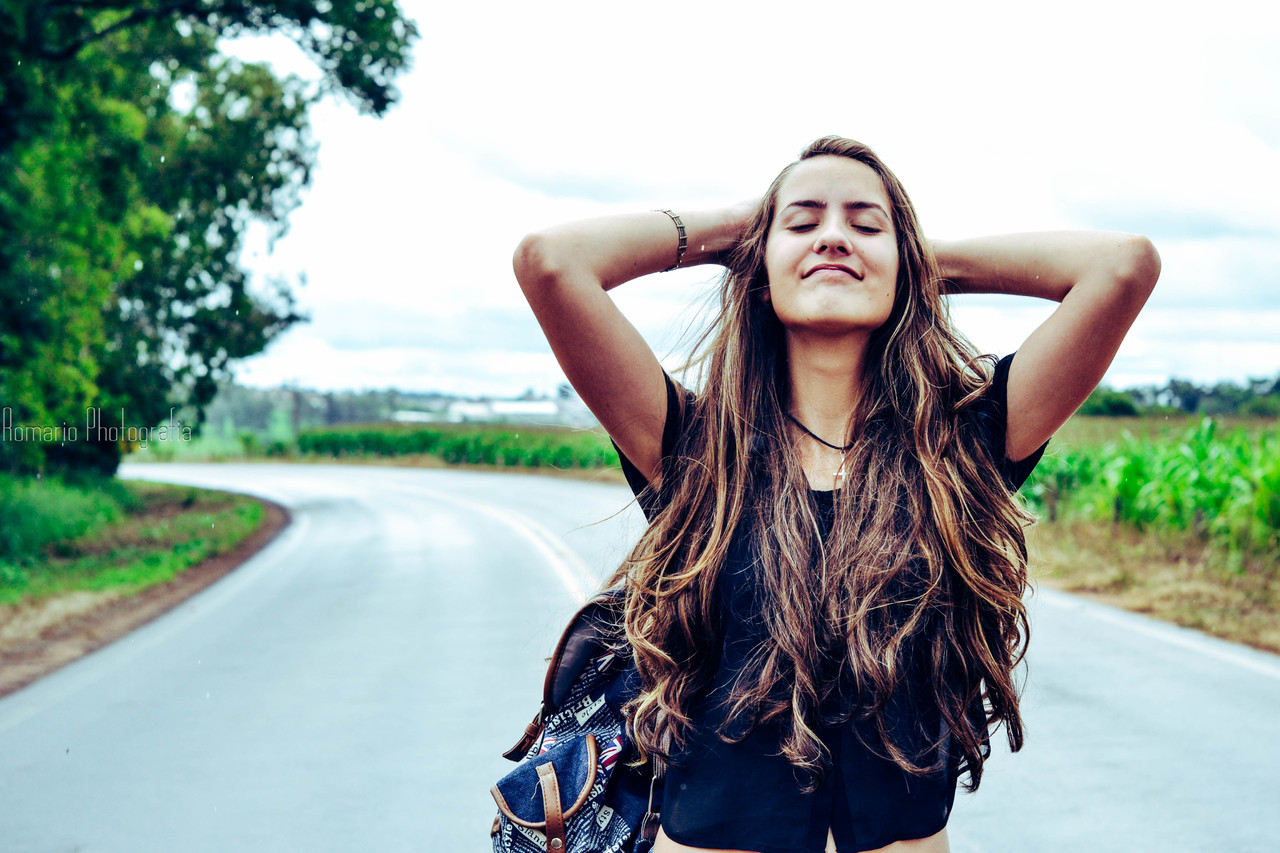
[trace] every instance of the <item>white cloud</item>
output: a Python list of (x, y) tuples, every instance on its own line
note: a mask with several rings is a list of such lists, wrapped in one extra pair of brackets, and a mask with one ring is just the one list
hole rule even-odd
[[(248, 364), (241, 377), (256, 384), (283, 377), (318, 386), (480, 388), (551, 388), (562, 379), (547, 349), (534, 356), (537, 331), (511, 275), (510, 254), (523, 233), (560, 221), (638, 208), (713, 206), (758, 194), (806, 141), (825, 133), (844, 133), (872, 144), (910, 188), (927, 233), (943, 237), (1068, 227), (1105, 227), (1149, 233), (1162, 251), (1165, 272), (1150, 309), (1161, 312), (1155, 327), (1142, 318), (1122, 350), (1111, 375), (1230, 377), (1280, 373), (1280, 353), (1268, 345), (1259, 319), (1280, 305), (1276, 281), (1280, 260), (1280, 44), (1265, 26), (1236, 26), (1249, 18), (1242, 2), (1220, 3), (1212, 15), (1156, 13), (1140, 2), (1083, 2), (1069, 6), (820, 3), (756, 13), (730, 3), (433, 4), (406, 2), (423, 33), (399, 106), (380, 122), (334, 102), (316, 109), (313, 126), (322, 146), (314, 184), (275, 255), (250, 261), (261, 273), (305, 271), (309, 282), (297, 295), (315, 320)], [(680, 316), (713, 270), (650, 277), (614, 291), (619, 303), (660, 353), (674, 344)], [(957, 320), (986, 350), (1011, 352), (1052, 307), (998, 302), (957, 307)], [(259, 40), (238, 49), (288, 70), (307, 72), (306, 58), (275, 40)], [(1239, 317), (1249, 342), (1228, 351), (1202, 321), (1206, 316)]]
[[(1160, 282), (1149, 303), (1148, 311), (1157, 308), (1176, 308), (1187, 309), (1183, 314), (1185, 331), (1193, 335), (1197, 332), (1199, 315), (1202, 310), (1232, 308), (1242, 313), (1280, 308), (1280, 235), (1273, 237), (1216, 236), (1206, 239), (1167, 240), (1157, 244), (1162, 256), (1162, 273)], [(1261, 329), (1274, 337), (1280, 338), (1279, 326)]]
[(320, 390), (368, 390), (393, 388), (404, 391), (437, 391), (465, 396), (511, 396), (529, 388), (548, 392), (555, 386), (546, 384), (547, 377), (557, 375), (558, 369), (551, 353), (519, 354), (496, 348), (463, 351), (433, 348), (393, 346), (345, 350), (315, 336), (306, 327), (288, 331), (274, 346), (270, 357), (252, 359), (245, 363), (237, 378), (247, 385), (262, 387), (285, 385)]

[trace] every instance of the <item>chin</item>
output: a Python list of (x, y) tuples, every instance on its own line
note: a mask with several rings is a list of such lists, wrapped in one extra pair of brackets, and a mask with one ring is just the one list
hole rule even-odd
[(799, 323), (783, 323), (784, 327), (789, 334), (816, 336), (831, 338), (854, 337), (868, 337), (880, 328), (884, 323), (854, 323), (838, 320), (821, 320)]
[(865, 334), (881, 328), (889, 320), (889, 315), (884, 313), (869, 314), (865, 311), (854, 310), (850, 311), (816, 311), (801, 315), (777, 315), (780, 323), (789, 331), (828, 334)]

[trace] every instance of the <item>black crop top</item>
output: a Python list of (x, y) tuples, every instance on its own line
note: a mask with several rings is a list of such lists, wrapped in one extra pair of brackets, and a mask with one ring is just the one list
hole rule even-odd
[[(692, 711), (694, 726), (689, 745), (667, 770), (661, 814), (663, 830), (673, 840), (692, 847), (782, 853), (822, 853), (830, 827), (839, 853), (873, 850), (899, 840), (929, 837), (945, 827), (952, 807), (959, 770), (955, 759), (946, 771), (930, 776), (912, 776), (863, 745), (879, 741), (872, 721), (856, 718), (842, 725), (822, 726), (816, 730), (832, 756), (832, 769), (813, 793), (803, 793), (791, 764), (779, 753), (780, 727), (776, 722), (757, 725), (741, 742), (727, 743), (716, 733), (724, 721), (723, 701), (753, 648), (764, 638), (753, 625), (752, 538), (742, 529), (734, 534), (717, 592), (722, 613), (727, 614), (721, 660), (711, 689)], [(1001, 474), (1012, 490), (1023, 484), (1044, 451), (1044, 446), (1022, 461), (1013, 462), (1004, 457), (1006, 384), (1011, 355), (999, 360), (991, 385), (980, 400), (964, 414), (976, 428), (970, 433), (989, 445), (991, 458), (1003, 460)], [(668, 378), (668, 408), (662, 443), (664, 472), (683, 427), (678, 395), (683, 392)], [(662, 496), (653, 493), (642, 473), (619, 451), (623, 472), (649, 519), (661, 508)], [(825, 536), (833, 511), (833, 492), (814, 491)], [(894, 708), (891, 701), (890, 715), (912, 713), (908, 707)]]

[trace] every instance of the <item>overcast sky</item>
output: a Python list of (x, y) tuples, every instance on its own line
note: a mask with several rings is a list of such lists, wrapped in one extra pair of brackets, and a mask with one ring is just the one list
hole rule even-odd
[[(1171, 375), (1203, 382), (1280, 375), (1280, 13), (1263, 3), (1221, 2), (1194, 12), (1161, 13), (1155, 4), (1130, 2), (1052, 4), (774, 3), (755, 13), (740, 3), (433, 3), (401, 0), (421, 29), (413, 70), (401, 79), (401, 102), (382, 120), (358, 116), (351, 106), (327, 101), (312, 112), (320, 165), (286, 236), (269, 255), (260, 240), (248, 247), (247, 265), (262, 276), (306, 274), (296, 294), (311, 318), (236, 370), (240, 382), (260, 386), (288, 383), (319, 389), (391, 388), (499, 395), (550, 390), (564, 380), (510, 273), (512, 251), (525, 232), (560, 221), (636, 209), (713, 207), (761, 194), (774, 175), (811, 139), (835, 132), (872, 145), (913, 196), (927, 236), (943, 239), (1032, 229), (1095, 228), (1140, 232), (1154, 240), (1164, 260), (1161, 282), (1118, 355), (1106, 382), (1118, 387), (1165, 382)], [(613, 293), (661, 357), (674, 346), (692, 305), (712, 285), (719, 267), (703, 267), (633, 281)], [(1047, 303), (1003, 297), (958, 297), (952, 304), (956, 322), (982, 350), (1011, 352), (1053, 308)], [(302, 74), (315, 74), (286, 40), (237, 42), (236, 53)]]

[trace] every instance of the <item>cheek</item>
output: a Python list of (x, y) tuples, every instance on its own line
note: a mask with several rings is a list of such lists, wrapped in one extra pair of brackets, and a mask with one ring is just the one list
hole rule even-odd
[(877, 256), (884, 269), (896, 279), (897, 274), (899, 267), (899, 254), (896, 240), (892, 239), (888, 239), (880, 242), (877, 246)]
[(889, 283), (891, 300), (897, 292), (900, 267), (900, 259), (895, 244), (882, 250), (878, 259), (884, 277)]

